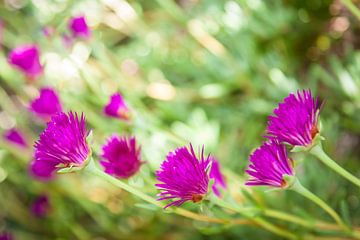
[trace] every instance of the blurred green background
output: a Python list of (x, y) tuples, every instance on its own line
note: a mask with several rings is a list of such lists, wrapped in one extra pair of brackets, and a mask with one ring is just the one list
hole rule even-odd
[[(326, 102), (321, 114), (325, 150), (354, 175), (360, 176), (360, 36), (359, 20), (338, 0), (176, 0), (133, 1), (117, 0), (2, 0), (0, 4), (0, 17), (4, 24), (1, 36), (2, 46), (0, 52), (0, 128), (2, 132), (15, 126), (25, 132), (31, 146), (46, 125), (36, 119), (27, 109), (29, 101), (37, 96), (39, 87), (51, 86), (57, 89), (65, 109), (84, 112), (90, 129), (94, 131), (94, 151), (98, 154), (105, 139), (113, 133), (135, 135), (142, 146), (142, 156), (146, 163), (138, 175), (130, 179), (129, 183), (155, 196), (154, 173), (168, 152), (179, 146), (192, 142), (196, 146), (204, 145), (207, 153), (214, 153), (223, 167), (231, 194), (242, 204), (250, 201), (243, 191), (252, 191), (258, 203), (301, 216), (312, 221), (313, 217), (331, 222), (327, 215), (312, 203), (291, 192), (266, 192), (265, 188), (247, 190), (243, 186), (248, 155), (262, 142), (267, 119), (279, 102), (293, 90), (309, 88)], [(279, 239), (279, 237), (253, 226), (214, 224), (199, 222), (136, 205), (140, 201), (127, 193), (85, 174), (70, 174), (58, 177), (56, 181), (48, 183), (38, 182), (28, 175), (28, 165), (32, 157), (32, 149), (20, 150), (1, 139), (0, 144), (0, 231), (11, 231), (16, 239), (208, 239)], [(299, 154), (294, 157), (301, 162), (297, 170), (302, 182), (338, 211), (348, 223), (360, 226), (360, 191), (311, 157)], [(36, 82), (29, 82), (6, 62), (9, 50), (22, 43), (37, 43), (41, 50), (41, 59), (45, 66), (44, 76)], [(66, 32), (67, 20), (77, 14), (84, 14), (92, 31), (92, 37), (87, 41), (76, 41), (72, 47), (64, 47), (60, 33)], [(134, 114), (134, 120), (130, 123), (104, 117), (101, 110), (110, 95), (117, 91), (121, 92)], [(52, 208), (49, 215), (41, 219), (32, 216), (29, 209), (35, 198), (44, 193), (49, 195)], [(235, 214), (206, 209), (202, 213), (212, 216), (237, 218)], [(307, 230), (296, 225), (273, 221), (292, 231), (301, 233)], [(46, 26), (55, 28), (55, 35), (50, 38), (44, 36), (42, 30)], [(190, 203), (185, 208), (201, 211)]]

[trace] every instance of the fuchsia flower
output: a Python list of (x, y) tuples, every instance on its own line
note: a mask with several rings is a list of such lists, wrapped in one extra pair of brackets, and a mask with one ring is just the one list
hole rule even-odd
[(32, 205), (31, 210), (32, 214), (37, 217), (42, 218), (47, 216), (51, 208), (49, 199), (47, 195), (40, 195), (40, 196), (36, 198)]
[(1, 233), (0, 234), (0, 240), (13, 240), (14, 239), (11, 233), (9, 232), (3, 232)]
[(178, 148), (174, 151), (168, 154), (165, 161), (160, 165), (160, 170), (156, 171), (157, 180), (161, 182), (155, 185), (161, 192), (158, 200), (166, 200), (170, 199), (173, 201), (164, 207), (165, 208), (172, 206), (179, 206), (188, 201), (199, 202), (204, 198), (208, 191), (209, 177), (209, 173), (208, 173), (211, 162), (211, 155), (204, 159), (204, 150), (203, 148), (198, 159), (190, 143), (190, 149), (183, 147)]
[(110, 101), (109, 102), (104, 108), (104, 113), (108, 116), (121, 119), (128, 120), (130, 117), (130, 112), (122, 97), (119, 93), (115, 93), (110, 97)]
[(53, 177), (55, 171), (68, 172), (81, 169), (85, 166), (90, 155), (90, 149), (86, 141), (87, 133), (85, 119), (83, 113), (79, 118), (77, 113), (69, 112), (68, 114), (60, 113), (52, 117), (51, 121), (47, 123), (47, 127), (41, 135), (39, 139), (35, 144), (35, 149), (34, 160), (31, 166), (32, 173), (37, 177), (45, 180)]
[(52, 116), (62, 111), (62, 107), (58, 96), (56, 92), (51, 88), (42, 88), (38, 97), (31, 102), (30, 109), (31, 111), (41, 118), (47, 121), (51, 119), (51, 115)]
[(37, 77), (42, 74), (43, 70), (43, 68), (41, 64), (40, 63), (39, 55), (39, 51), (36, 45), (30, 44), (29, 45), (25, 45), (19, 46), (12, 50), (9, 55), (8, 58), (8, 62), (15, 67), (21, 71), (28, 77), (32, 79), (36, 78)]
[(252, 178), (247, 181), (245, 185), (254, 186), (261, 185), (268, 186), (279, 187), (283, 188), (288, 186), (288, 182), (284, 179), (284, 175), (294, 176), (292, 161), (288, 157), (286, 147), (282, 144), (275, 140), (270, 140), (267, 142), (263, 143), (263, 145), (254, 151), (250, 158), (250, 162), (251, 162), (246, 171)]
[(91, 36), (91, 33), (89, 28), (86, 22), (85, 16), (81, 15), (79, 16), (77, 16), (70, 19), (69, 22), (68, 26), (73, 36), (73, 37), (88, 38)]
[(224, 177), (221, 172), (219, 163), (215, 158), (211, 156), (212, 158), (211, 163), (212, 161), (211, 168), (209, 175), (210, 179), (214, 179), (214, 183), (212, 186), (212, 190), (219, 198), (221, 195), (219, 188), (220, 188), (226, 189), (226, 183)]
[(25, 138), (20, 131), (14, 128), (9, 130), (4, 133), (4, 138), (9, 142), (17, 145), (18, 146), (23, 147), (27, 147), (28, 146)]
[(128, 138), (120, 138), (117, 134), (108, 139), (107, 143), (102, 147), (103, 152), (101, 158), (100, 164), (105, 168), (105, 172), (108, 174), (118, 178), (128, 178), (132, 176), (137, 173), (142, 163), (143, 163), (140, 159), (140, 147), (136, 147), (136, 140), (134, 137)]
[(299, 91), (295, 94), (291, 93), (288, 97), (284, 99), (284, 102), (279, 104), (278, 108), (274, 110), (275, 116), (270, 116), (269, 118), (267, 132), (269, 134), (268, 138), (275, 138), (282, 142), (295, 146), (307, 146), (311, 144), (313, 139), (319, 131), (318, 127), (319, 111), (319, 102), (318, 98), (313, 98), (310, 90), (302, 90), (304, 91)]

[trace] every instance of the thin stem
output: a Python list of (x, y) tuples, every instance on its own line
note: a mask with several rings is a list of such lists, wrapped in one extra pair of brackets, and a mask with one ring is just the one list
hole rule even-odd
[(321, 199), (317, 196), (301, 185), (301, 184), (296, 178), (295, 181), (293, 185), (288, 189), (290, 189), (302, 195), (310, 200), (319, 206), (329, 214), (345, 232), (350, 233), (351, 233), (351, 231), (348, 226), (347, 226), (336, 212), (327, 204)]
[(359, 187), (360, 187), (360, 179), (359, 179), (340, 166), (333, 160), (324, 152), (320, 143), (319, 143), (310, 150), (310, 153), (316, 157), (326, 165), (333, 170), (351, 182)]
[(234, 206), (223, 200), (218, 198), (216, 198), (215, 203), (219, 206), (223, 208), (231, 210), (236, 212), (239, 213), (245, 217), (250, 218), (253, 222), (267, 230), (277, 235), (282, 236), (288, 239), (298, 239), (295, 235), (290, 232), (280, 228), (270, 223), (262, 218), (258, 216), (252, 216), (252, 212), (253, 214), (255, 210), (256, 212), (256, 208), (240, 208), (236, 206)]
[[(138, 197), (143, 200), (160, 208), (164, 208), (164, 205), (153, 198), (131, 186), (105, 173), (97, 168), (91, 159), (89, 163), (85, 169), (89, 172), (93, 174), (126, 191)], [(230, 220), (216, 218), (213, 218), (198, 214), (192, 212), (184, 209), (177, 208), (167, 210), (167, 212), (176, 214), (192, 219), (200, 221), (226, 224), (229, 223), (234, 223)], [(251, 224), (251, 221), (241, 220), (237, 220), (236, 224)]]
[(360, 11), (354, 4), (351, 0), (341, 0), (341, 1), (350, 11), (353, 14), (360, 20)]
[(266, 209), (261, 212), (265, 215), (265, 216), (277, 219), (282, 220), (300, 225), (308, 228), (312, 228), (315, 227), (315, 223), (312, 223), (299, 217), (282, 212), (274, 210), (268, 209)]

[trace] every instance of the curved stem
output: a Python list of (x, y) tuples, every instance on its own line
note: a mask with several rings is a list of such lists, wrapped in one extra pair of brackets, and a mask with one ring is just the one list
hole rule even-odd
[(316, 145), (308, 152), (315, 156), (326, 165), (333, 170), (351, 182), (359, 187), (360, 187), (360, 179), (359, 179), (344, 169), (333, 160), (324, 152), (320, 143)]
[(358, 19), (359, 21), (360, 19), (360, 11), (354, 4), (351, 0), (341, 0), (342, 3), (348, 8), (351, 13), (355, 15)]
[(247, 218), (252, 219), (250, 220), (267, 230), (277, 235), (284, 237), (288, 239), (297, 239), (296, 235), (292, 234), (292, 233), (277, 226), (272, 224), (269, 222), (258, 216), (252, 216), (254, 212), (258, 209), (254, 208), (241, 208), (232, 205), (219, 198), (215, 198), (215, 199), (214, 203), (223, 208), (231, 210), (241, 214), (242, 215)]
[(317, 196), (301, 185), (301, 184), (296, 178), (294, 182), (294, 184), (288, 189), (290, 189), (302, 195), (310, 200), (319, 206), (329, 214), (345, 232), (350, 233), (352, 233), (351, 229), (347, 226), (336, 212), (327, 204), (321, 199)]
[[(143, 200), (160, 208), (164, 208), (164, 205), (155, 199), (148, 195), (129, 185), (105, 173), (97, 168), (91, 159), (89, 163), (85, 170), (87, 171), (126, 191), (138, 197)], [(215, 218), (208, 217), (203, 215), (197, 214), (187, 210), (179, 208), (175, 208), (167, 210), (167, 212), (176, 214), (192, 219), (200, 221), (216, 223), (224, 223), (222, 224), (232, 223), (232, 221), (230, 220)], [(251, 221), (243, 220), (237, 220), (236, 224), (251, 224)]]

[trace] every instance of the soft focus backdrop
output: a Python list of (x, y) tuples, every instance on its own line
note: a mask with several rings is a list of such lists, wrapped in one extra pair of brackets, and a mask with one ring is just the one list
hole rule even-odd
[[(359, 20), (338, 0), (230, 0), (142, 0), (138, 1), (112, 0), (3, 0), (0, 4), (0, 133), (15, 127), (23, 132), (30, 147), (20, 148), (2, 139), (0, 144), (0, 231), (11, 232), (16, 239), (219, 239), (278, 239), (278, 237), (253, 226), (212, 224), (190, 220), (151, 209), (129, 194), (83, 173), (65, 175), (46, 183), (37, 181), (28, 174), (29, 163), (32, 158), (32, 145), (46, 125), (28, 110), (29, 102), (37, 96), (40, 88), (46, 86), (56, 89), (66, 111), (71, 110), (86, 113), (88, 128), (93, 129), (94, 150), (96, 155), (107, 137), (114, 133), (122, 135), (135, 135), (142, 147), (142, 159), (146, 162), (139, 173), (128, 182), (155, 197), (154, 172), (171, 149), (191, 142), (195, 147), (204, 145), (207, 153), (213, 153), (223, 167), (230, 191), (240, 204), (250, 199), (245, 193), (252, 190), (255, 202), (311, 219), (311, 216), (332, 221), (320, 208), (291, 192), (267, 192), (262, 188), (250, 190), (244, 187), (244, 169), (248, 163), (248, 156), (262, 141), (268, 115), (289, 92), (309, 88), (325, 102), (321, 118), (326, 151), (354, 175), (360, 176), (360, 30)], [(304, 162), (298, 171), (302, 182), (338, 211), (346, 221), (360, 226), (360, 197), (358, 189), (307, 155), (297, 154), (296, 159)], [(40, 58), (45, 67), (43, 75), (38, 80), (29, 80), (8, 64), (7, 56), (11, 49), (26, 43), (36, 43), (40, 50)], [(114, 92), (121, 92), (133, 115), (132, 121), (106, 118), (101, 110)], [(80, 14), (84, 15), (91, 30), (91, 36), (86, 39), (69, 40), (67, 26), (70, 18)], [(49, 197), (50, 211), (43, 217), (34, 216), (30, 209), (36, 198), (44, 194)], [(305, 230), (282, 222), (282, 226), (294, 231)], [(231, 217), (230, 213), (208, 213), (226, 217)], [(190, 204), (184, 206), (195, 211), (200, 209)]]

